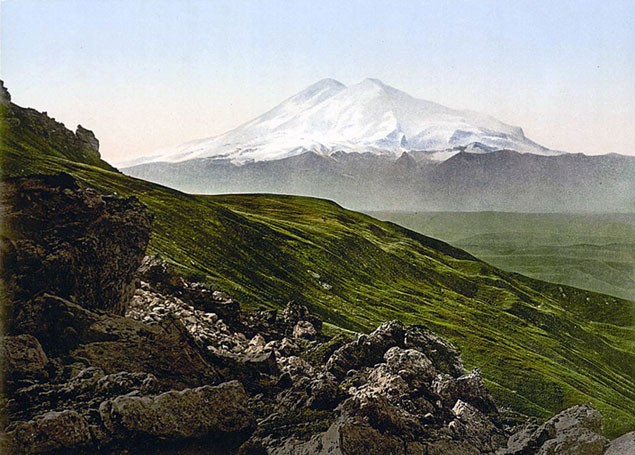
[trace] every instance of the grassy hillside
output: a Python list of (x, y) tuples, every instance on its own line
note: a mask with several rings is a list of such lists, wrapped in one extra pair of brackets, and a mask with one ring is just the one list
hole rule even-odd
[(537, 279), (574, 286), (635, 301), (635, 214), (538, 214), (491, 212), (436, 212), (432, 213), (394, 212), (377, 212), (371, 215), (381, 219), (393, 221), (408, 228), (441, 239), (465, 250), (489, 263), (505, 270), (518, 272)]
[(389, 223), (343, 209), (333, 202), (301, 197), (262, 195), (206, 196), (189, 195), (93, 166), (72, 162), (48, 152), (46, 143), (41, 148), (21, 147), (15, 131), (4, 124), (2, 153), (4, 177), (63, 171), (73, 174), (83, 183), (106, 193), (137, 196), (156, 216), (150, 250), (171, 260), (185, 272), (207, 280), (236, 297), (245, 305), (278, 308), (291, 299), (303, 300), (335, 329), (369, 330), (388, 318), (423, 324), (454, 341), (460, 348), (468, 366), (479, 366), (500, 403), (534, 415), (547, 416), (574, 403), (591, 402), (606, 415), (607, 434), (615, 435), (635, 428), (635, 303), (612, 297), (551, 284), (500, 271), (456, 248)]

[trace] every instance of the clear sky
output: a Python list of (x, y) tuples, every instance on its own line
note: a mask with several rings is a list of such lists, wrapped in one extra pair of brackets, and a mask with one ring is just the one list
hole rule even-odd
[(43, 110), (73, 129), (79, 123), (95, 131), (102, 144), (102, 155), (111, 163), (150, 154), (156, 149), (219, 134), (257, 116), (317, 80), (329, 77), (350, 85), (370, 76), (416, 96), (456, 108), (465, 108), (488, 113), (505, 122), (523, 127), (527, 136), (550, 148), (592, 154), (614, 152), (635, 155), (635, 0), (466, 1), (366, 0), (353, 1), (229, 0), (3, 0), (1, 5), (1, 76), (17, 104)]

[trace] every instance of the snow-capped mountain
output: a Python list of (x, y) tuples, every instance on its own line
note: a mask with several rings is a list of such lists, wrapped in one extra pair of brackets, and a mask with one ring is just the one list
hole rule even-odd
[(219, 136), (185, 144), (160, 155), (121, 167), (124, 173), (190, 193), (205, 194), (240, 193), (275, 193), (305, 195), (333, 200), (346, 207), (358, 210), (445, 211), (492, 210), (496, 211), (541, 212), (633, 212), (635, 159), (618, 155), (590, 156), (558, 152), (547, 149), (526, 138), (522, 130), (488, 116), (469, 111), (454, 110), (432, 102), (420, 100), (371, 78), (348, 87), (331, 78), (314, 84), (257, 118)]
[(312, 85), (261, 116), (219, 136), (187, 143), (149, 158), (137, 160), (134, 164), (157, 162), (180, 162), (198, 158), (214, 158), (228, 160), (235, 164), (283, 159), (311, 151), (325, 156), (337, 152), (358, 152), (399, 157), (404, 152), (428, 150), (430, 158), (443, 160), (455, 154), (458, 148), (481, 152), (500, 150), (513, 150), (523, 153), (553, 155), (557, 153), (539, 145), (525, 137), (521, 128), (511, 126), (489, 116), (469, 111), (451, 109), (435, 103), (415, 98), (375, 79), (368, 79), (349, 87), (332, 79), (324, 79)]

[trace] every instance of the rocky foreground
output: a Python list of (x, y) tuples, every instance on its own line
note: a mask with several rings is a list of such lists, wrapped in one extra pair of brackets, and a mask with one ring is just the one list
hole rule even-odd
[(144, 255), (151, 233), (152, 217), (138, 201), (105, 196), (81, 187), (68, 174), (13, 179), (4, 183), (3, 199), (5, 235), (2, 239), (3, 309), (7, 322), (2, 348), (4, 432), (1, 441), (2, 453), (29, 454), (51, 453), (366, 454), (604, 454), (611, 455), (635, 453), (635, 432), (610, 442), (601, 435), (601, 414), (587, 405), (569, 408), (543, 424), (498, 408), (477, 370), (466, 372), (455, 347), (424, 328), (387, 321), (370, 334), (326, 336), (322, 331), (322, 322), (303, 305), (291, 302), (284, 310), (245, 311), (229, 297), (178, 275), (163, 259)]

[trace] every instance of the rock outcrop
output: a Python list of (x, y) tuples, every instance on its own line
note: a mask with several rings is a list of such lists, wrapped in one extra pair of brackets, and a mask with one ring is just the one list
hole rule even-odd
[[(256, 453), (256, 447), (265, 447), (269, 452), (278, 454), (323, 453), (355, 454), (360, 453), (492, 453), (507, 441), (498, 416), (498, 411), (477, 372), (465, 374), (456, 350), (421, 327), (403, 325), (395, 320), (384, 324), (368, 335), (361, 335), (337, 349), (330, 356), (324, 367), (313, 366), (295, 357), (283, 360), (282, 372), (290, 376), (292, 385), (278, 394), (273, 401), (278, 413), (262, 422), (252, 438), (243, 448), (243, 453)], [(439, 343), (451, 354), (441, 362), (431, 359), (422, 347), (429, 344), (412, 341), (422, 339)], [(289, 437), (289, 427), (297, 426), (298, 431), (307, 425), (326, 430), (308, 437)], [(453, 388), (453, 399), (449, 393), (441, 396), (435, 385), (439, 382), (461, 384)], [(300, 416), (305, 417), (298, 422), (288, 416)]]
[(5, 86), (4, 87), (4, 82), (0, 80), (0, 105), (1, 105), (7, 108), (10, 106), (11, 100), (11, 96), (9, 92)]
[(7, 336), (2, 339), (2, 357), (1, 364), (5, 373), (5, 381), (9, 384), (17, 384), (22, 381), (26, 381), (44, 379), (48, 377), (47, 366), (50, 363), (37, 338), (29, 334), (23, 334), (15, 336)]
[(611, 441), (604, 455), (616, 455), (635, 454), (635, 432), (629, 432)]
[(246, 407), (247, 397), (244, 388), (236, 380), (216, 386), (207, 386), (179, 391), (170, 391), (153, 397), (124, 395), (102, 402), (99, 409), (100, 416), (107, 430), (115, 437), (120, 439), (129, 438), (150, 437), (162, 439), (180, 439), (215, 436), (221, 439), (229, 435), (243, 432), (249, 434), (255, 427), (255, 420)]
[(87, 151), (89, 153), (99, 153), (99, 141), (91, 130), (86, 129), (82, 125), (78, 125), (75, 134), (77, 138), (83, 146)]
[(512, 435), (508, 442), (506, 449), (501, 449), (497, 454), (502, 455), (532, 455), (536, 454), (545, 455), (558, 454), (569, 455), (601, 455), (605, 453), (609, 442), (602, 434), (602, 416), (597, 410), (585, 405), (571, 407), (541, 425), (529, 425)]
[(76, 450), (84, 449), (91, 443), (92, 439), (87, 423), (81, 415), (74, 411), (67, 410), (62, 412), (51, 411), (41, 415), (29, 421), (22, 421), (15, 423), (3, 442), (3, 447), (8, 453), (25, 454), (34, 454)]
[[(152, 217), (135, 198), (123, 199), (100, 195), (89, 189), (82, 189), (70, 175), (64, 173), (50, 176), (10, 179), (4, 184), (3, 205), (12, 209), (5, 214), (4, 229), (11, 235), (11, 249), (15, 256), (9, 259), (14, 265), (14, 279), (12, 292), (16, 301), (26, 301), (38, 294), (46, 292), (77, 302), (88, 310), (100, 310), (122, 315), (134, 290), (132, 278), (144, 255), (149, 239)], [(29, 319), (28, 310), (16, 304), (13, 320), (18, 325)]]

